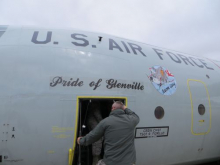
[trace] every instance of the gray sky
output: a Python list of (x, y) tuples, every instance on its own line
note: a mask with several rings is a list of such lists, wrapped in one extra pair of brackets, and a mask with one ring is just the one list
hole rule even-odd
[(215, 59), (220, 61), (220, 0), (0, 0), (0, 25), (22, 25), (46, 27), (57, 28), (73, 28), (82, 30), (106, 33), (125, 38), (161, 47), (179, 51), (189, 54), (207, 57), (211, 59)]

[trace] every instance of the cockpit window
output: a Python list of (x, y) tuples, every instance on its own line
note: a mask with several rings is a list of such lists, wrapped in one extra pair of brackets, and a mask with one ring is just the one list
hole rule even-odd
[(8, 27), (9, 26), (3, 25), (1, 26), (0, 27), (0, 37), (4, 34)]

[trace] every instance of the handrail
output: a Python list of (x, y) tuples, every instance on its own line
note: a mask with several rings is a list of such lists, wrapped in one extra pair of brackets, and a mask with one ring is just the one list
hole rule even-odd
[(69, 158), (68, 165), (72, 165), (73, 152), (73, 151), (70, 147), (69, 152)]

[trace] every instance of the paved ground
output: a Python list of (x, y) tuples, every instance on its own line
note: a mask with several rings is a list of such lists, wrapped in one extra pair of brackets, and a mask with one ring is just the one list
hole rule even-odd
[(202, 164), (198, 164), (201, 165), (220, 165), (220, 161), (216, 162), (214, 162)]

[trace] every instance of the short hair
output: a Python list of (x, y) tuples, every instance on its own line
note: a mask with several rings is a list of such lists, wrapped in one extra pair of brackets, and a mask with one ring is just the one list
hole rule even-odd
[(118, 109), (123, 109), (124, 104), (120, 101), (115, 101), (114, 104), (115, 104), (115, 108)]

